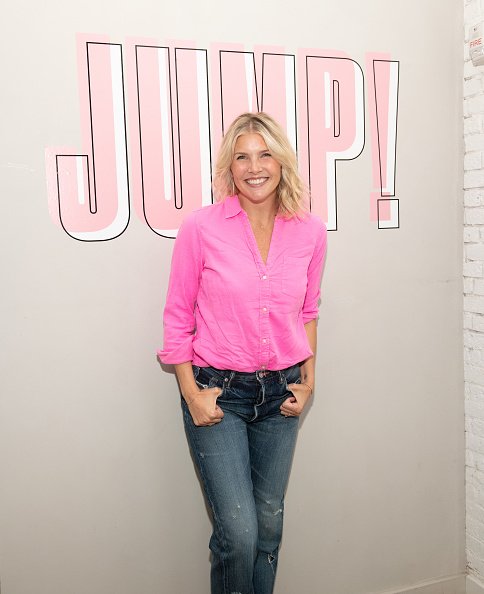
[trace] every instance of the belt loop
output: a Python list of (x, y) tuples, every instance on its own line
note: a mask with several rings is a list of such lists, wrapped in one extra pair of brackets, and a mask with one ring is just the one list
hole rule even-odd
[(226, 382), (226, 388), (229, 388), (234, 377), (236, 372), (232, 370), (231, 372), (230, 370), (230, 374), (227, 381)]
[(279, 377), (279, 383), (282, 384), (283, 384), (285, 380), (285, 376), (282, 369), (278, 371)]

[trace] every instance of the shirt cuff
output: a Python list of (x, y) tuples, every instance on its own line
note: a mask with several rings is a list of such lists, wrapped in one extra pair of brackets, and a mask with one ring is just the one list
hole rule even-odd
[(157, 355), (160, 361), (165, 364), (178, 364), (193, 360), (193, 336), (191, 336), (182, 343), (173, 348), (169, 349), (158, 350)]
[(313, 320), (318, 319), (319, 310), (317, 310), (313, 311), (303, 312), (302, 315), (303, 323), (305, 324)]

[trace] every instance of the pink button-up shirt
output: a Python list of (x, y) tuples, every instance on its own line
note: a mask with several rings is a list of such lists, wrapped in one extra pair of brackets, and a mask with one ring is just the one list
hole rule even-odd
[(195, 211), (186, 218), (179, 231), (174, 247), (171, 272), (164, 314), (164, 349), (157, 352), (162, 363), (173, 364), (191, 361), (196, 365), (250, 372), (261, 369), (280, 370), (302, 361), (312, 355), (304, 325), (317, 317), (320, 292), (320, 284), (327, 239), (326, 227), (320, 219), (310, 214), (302, 218), (276, 216), (267, 263), (262, 260), (247, 214), (241, 207), (237, 196), (229, 196), (222, 202)]

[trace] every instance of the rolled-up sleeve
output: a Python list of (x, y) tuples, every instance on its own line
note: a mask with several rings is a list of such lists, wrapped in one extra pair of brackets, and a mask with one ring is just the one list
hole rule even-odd
[(302, 310), (302, 317), (305, 324), (318, 317), (319, 303), (321, 288), (321, 280), (327, 245), (327, 230), (325, 224), (321, 222), (315, 244), (314, 252), (308, 267), (308, 281), (306, 294)]
[(203, 263), (203, 259), (200, 238), (197, 224), (196, 211), (187, 217), (180, 228), (174, 246), (166, 302), (163, 315), (164, 337), (162, 350), (156, 351), (161, 363), (170, 364), (184, 363), (193, 359), (193, 340), (196, 329), (195, 318), (195, 308)]

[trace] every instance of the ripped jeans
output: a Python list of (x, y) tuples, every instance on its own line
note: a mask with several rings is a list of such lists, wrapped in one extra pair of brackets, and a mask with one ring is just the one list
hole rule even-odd
[(280, 371), (261, 371), (246, 373), (193, 366), (194, 376), (200, 388), (218, 386), (223, 390), (217, 402), (225, 414), (221, 422), (212, 426), (195, 427), (184, 399), (182, 403), (185, 428), (189, 444), (204, 487), (205, 495), (212, 512), (213, 532), (210, 542), (211, 555), (211, 594), (269, 594), (273, 592), (283, 521), (284, 495), (288, 479), (297, 435), (298, 417), (284, 417), (278, 408), (289, 395), (287, 384), (301, 382), (299, 365)]

